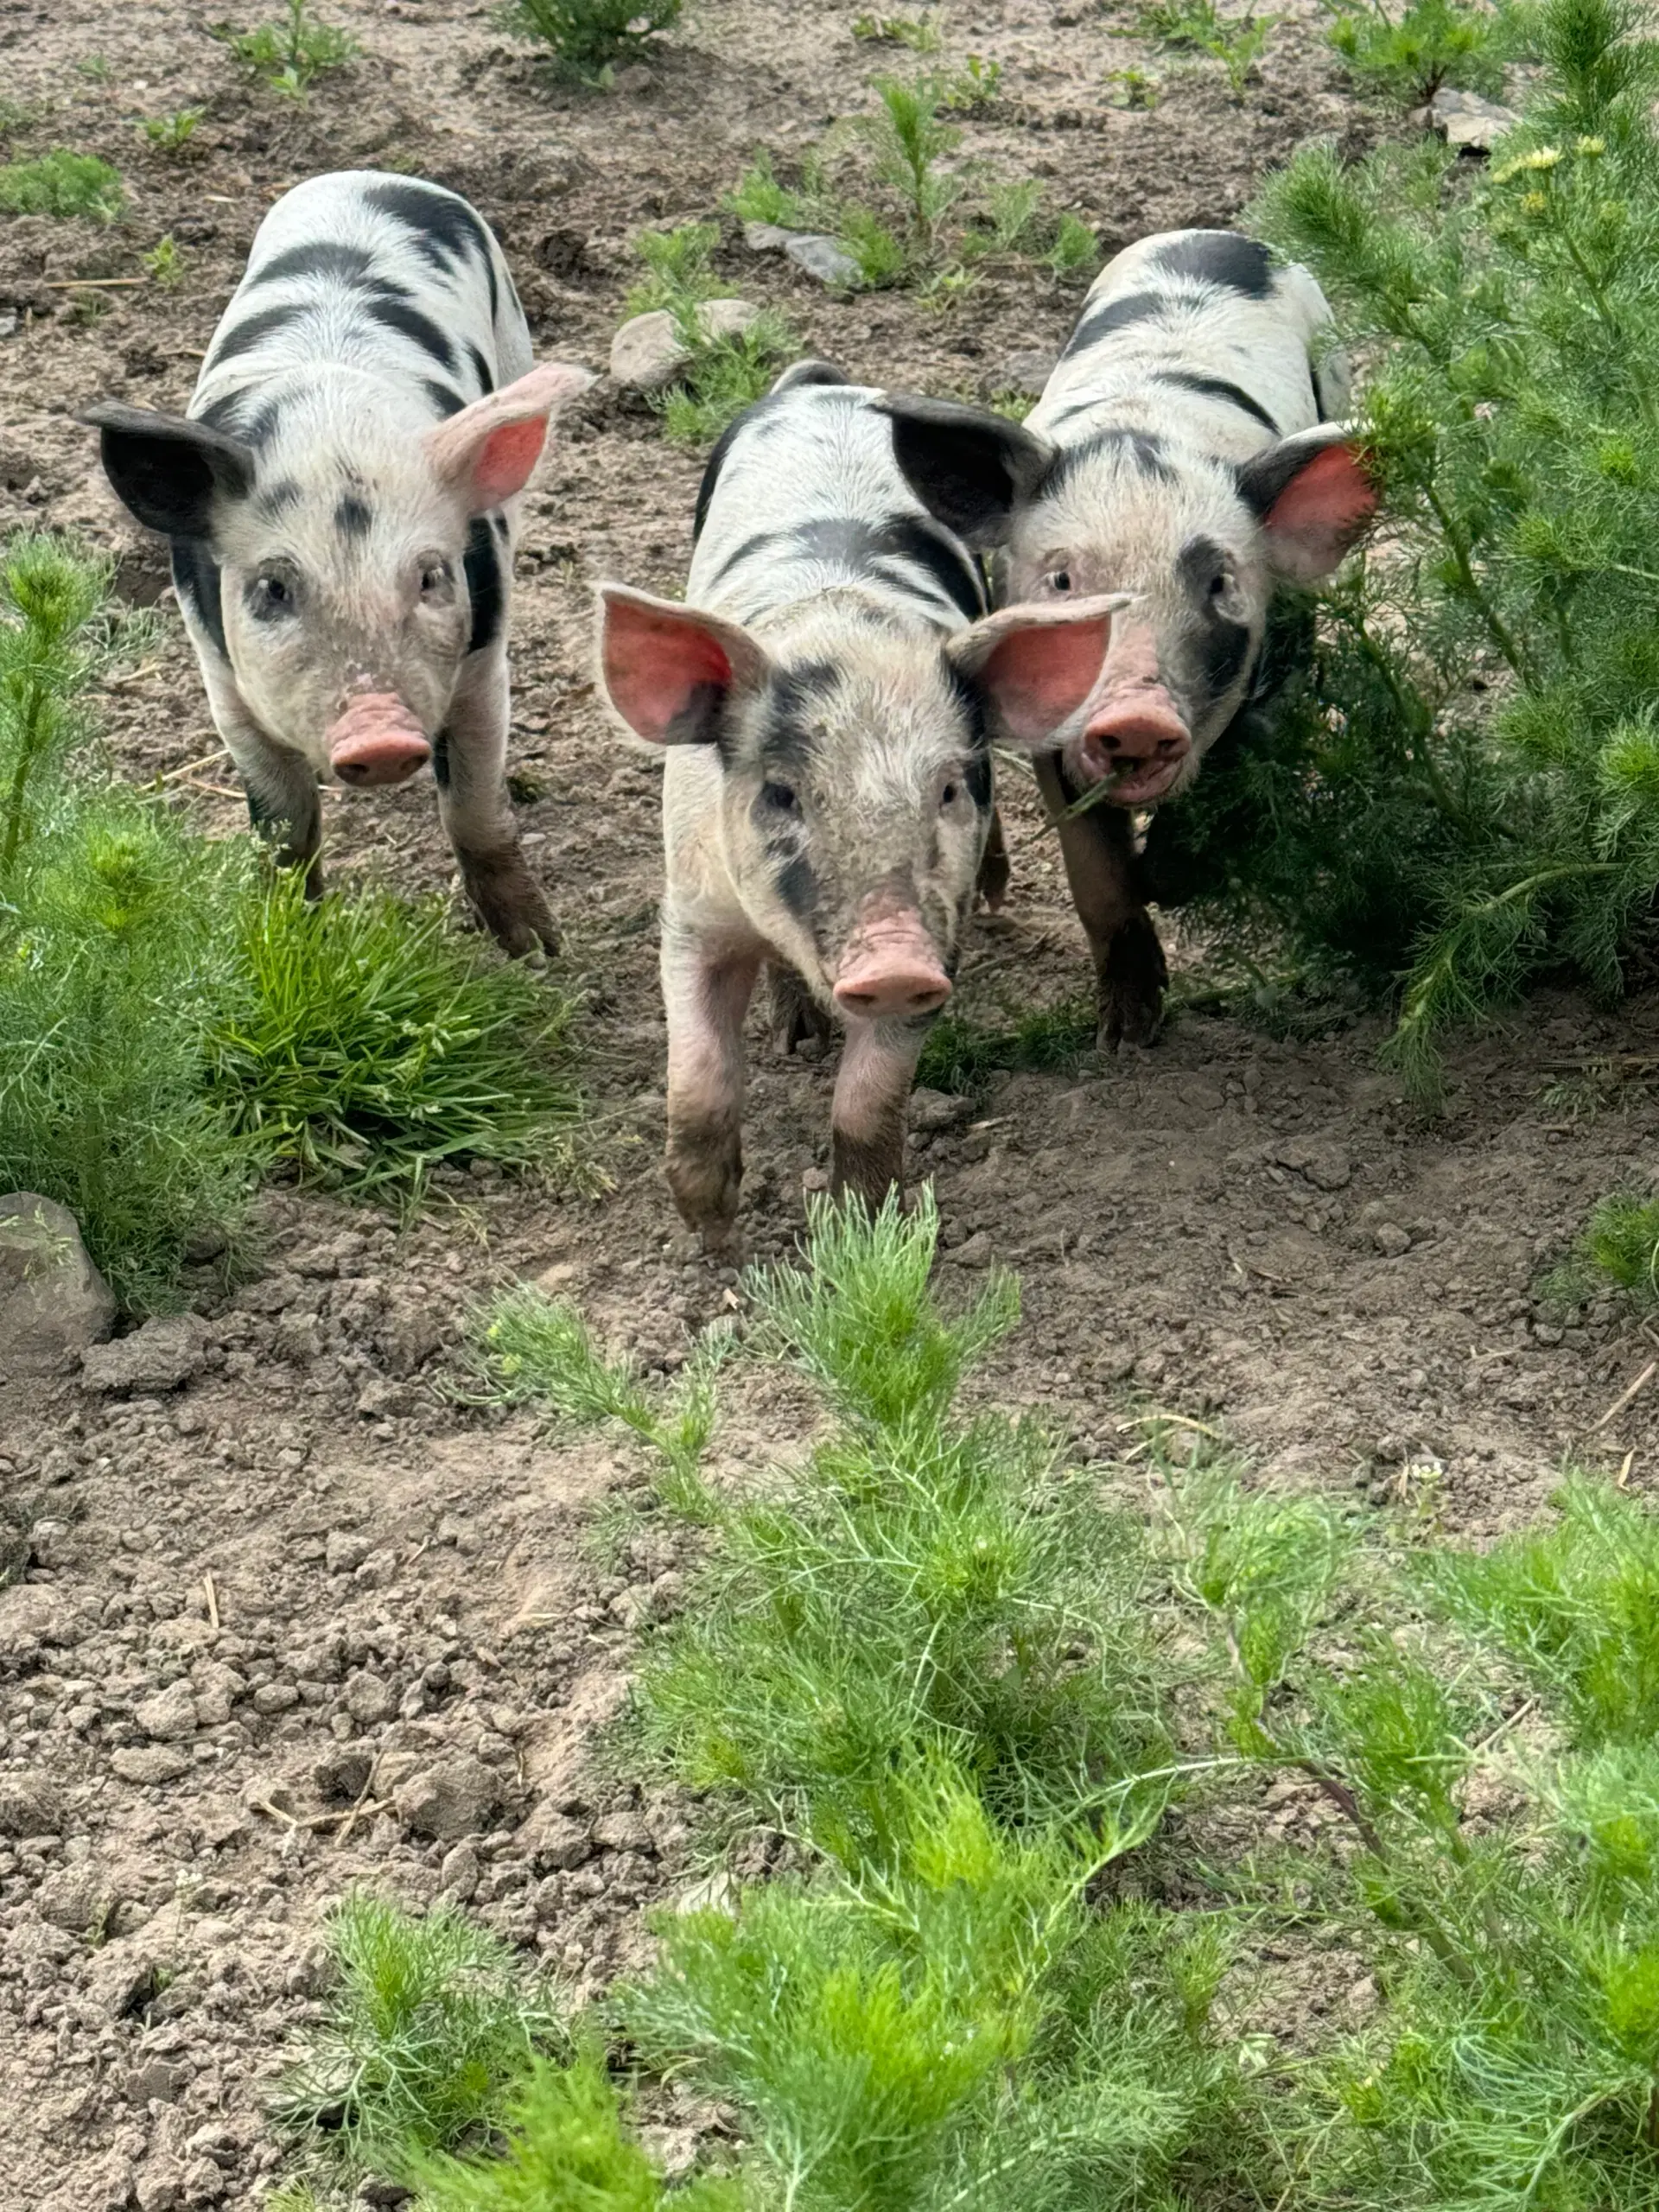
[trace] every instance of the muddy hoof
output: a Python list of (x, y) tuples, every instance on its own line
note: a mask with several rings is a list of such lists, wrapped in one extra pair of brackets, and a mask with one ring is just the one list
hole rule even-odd
[(1122, 1044), (1144, 1047), (1154, 1042), (1161, 1026), (1167, 969), (1162, 950), (1151, 922), (1143, 917), (1127, 924), (1114, 938), (1100, 982), (1097, 1049), (1115, 1052)]

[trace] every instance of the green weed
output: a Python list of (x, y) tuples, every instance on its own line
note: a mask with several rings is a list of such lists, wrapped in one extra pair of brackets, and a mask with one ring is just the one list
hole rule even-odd
[(240, 61), (261, 75), (268, 88), (282, 98), (303, 100), (317, 77), (346, 67), (358, 54), (357, 42), (346, 32), (320, 21), (312, 12), (312, 0), (283, 0), (286, 12), (283, 20), (257, 27), (248, 33), (227, 34), (232, 49)]
[(178, 156), (194, 150), (194, 143), (197, 130), (207, 111), (202, 106), (188, 106), (168, 113), (143, 118), (139, 127), (145, 140), (161, 152)]
[(281, 2082), (275, 2105), (280, 2120), (293, 2132), (327, 2135), (334, 2162), (353, 2172), (372, 2165), (395, 2175), (417, 2158), (469, 2147), (503, 2118), (508, 2100), (524, 2084), (537, 2059), (566, 2038), (562, 2012), (550, 1986), (527, 1974), (508, 1948), (454, 1908), (440, 1904), (420, 1919), (366, 1892), (353, 1892), (334, 1908), (323, 1936), (338, 1971), (324, 2021), (306, 2034), (303, 2050)]
[(940, 86), (940, 103), (949, 111), (971, 114), (981, 112), (995, 105), (1000, 96), (1003, 70), (1001, 62), (969, 54), (963, 67), (946, 76)]
[(921, 54), (938, 52), (943, 42), (938, 25), (930, 18), (912, 19), (901, 16), (880, 16), (868, 13), (855, 18), (851, 34), (858, 41), (897, 43)]
[(112, 65), (108, 56), (95, 53), (77, 59), (74, 66), (78, 74), (93, 83), (105, 83), (109, 81), (112, 74)]
[(1069, 211), (1061, 214), (1052, 241), (1044, 257), (1056, 275), (1063, 279), (1091, 278), (1099, 264), (1100, 248), (1096, 229)]
[(618, 61), (641, 51), (651, 36), (671, 29), (680, 15), (683, 0), (509, 0), (502, 18), (508, 27), (545, 44), (560, 72), (579, 79), (597, 79)]
[(1108, 71), (1104, 79), (1108, 105), (1130, 111), (1147, 111), (1156, 107), (1161, 96), (1161, 80), (1154, 74), (1132, 66)]
[(59, 148), (34, 160), (0, 165), (0, 209), (21, 214), (44, 214), (61, 218), (85, 217), (108, 224), (118, 219), (125, 206), (125, 194), (118, 172), (99, 157)]
[(712, 252), (719, 244), (720, 232), (716, 224), (688, 223), (668, 232), (642, 231), (632, 240), (634, 251), (645, 265), (648, 276), (630, 289), (625, 305), (629, 316), (659, 309), (682, 315), (721, 289), (710, 266)]
[(1142, 0), (1133, 22), (1135, 35), (1153, 40), (1173, 50), (1199, 54), (1223, 63), (1235, 99), (1242, 99), (1248, 80), (1265, 51), (1278, 17), (1256, 16), (1251, 10), (1236, 17), (1223, 17), (1213, 0)]
[(169, 287), (177, 283), (181, 274), (181, 257), (175, 240), (170, 233), (162, 237), (142, 258), (145, 270), (156, 282), (164, 287)]
[[(658, 402), (670, 438), (698, 445), (711, 443), (737, 415), (766, 392), (797, 343), (786, 320), (774, 311), (764, 311), (749, 327), (734, 334), (710, 332), (700, 311), (703, 302), (720, 290), (709, 262), (720, 232), (714, 224), (688, 224), (671, 232), (639, 232), (633, 245), (650, 273), (627, 296), (630, 315), (663, 309), (671, 315), (685, 358), (673, 384)], [(767, 171), (757, 183), (757, 194), (770, 181)]]
[(923, 253), (931, 245), (938, 221), (963, 190), (963, 180), (938, 166), (960, 143), (960, 131), (939, 119), (939, 86), (927, 79), (909, 86), (891, 77), (874, 80), (880, 109), (865, 125), (876, 180), (893, 192), (902, 204), (913, 244)]
[(1095, 1049), (1095, 1019), (1088, 1007), (1080, 1000), (1017, 1015), (1007, 1029), (989, 1029), (963, 1016), (946, 1014), (928, 1031), (916, 1077), (918, 1085), (949, 1092), (977, 1093), (985, 1088), (993, 1076), (1004, 1072), (1069, 1071), (1087, 1060)]
[(1474, 0), (1408, 0), (1391, 12), (1382, 0), (1370, 0), (1370, 5), (1339, 4), (1327, 37), (1358, 88), (1409, 107), (1426, 104), (1443, 85), (1455, 85), (1497, 98), (1503, 92), (1503, 67), (1516, 42), (1510, 10), (1474, 4)]
[(1573, 1289), (1599, 1277), (1629, 1293), (1639, 1308), (1659, 1307), (1659, 1202), (1617, 1193), (1597, 1203), (1575, 1259)]
[(247, 993), (208, 1039), (210, 1093), (232, 1124), (271, 1159), (288, 1159), (346, 1195), (413, 1207), (423, 1196), (435, 1167), (479, 1159), (527, 1172), (568, 1165), (579, 1104), (566, 1046), (570, 1006), (537, 974), (450, 931), (442, 900), (417, 904), (375, 892), (308, 901), (296, 872), (278, 877), (245, 912), (240, 936)]

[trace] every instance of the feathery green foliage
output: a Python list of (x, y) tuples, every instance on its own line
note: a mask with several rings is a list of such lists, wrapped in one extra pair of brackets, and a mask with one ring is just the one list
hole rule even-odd
[(1616, 1193), (1598, 1202), (1570, 1268), (1575, 1289), (1581, 1279), (1602, 1277), (1630, 1294), (1639, 1307), (1649, 1310), (1659, 1306), (1659, 1202)]
[(118, 170), (100, 157), (58, 148), (36, 159), (0, 165), (0, 209), (22, 214), (42, 214), (62, 218), (85, 216), (107, 224), (118, 219), (125, 205), (124, 189)]
[(1142, 0), (1133, 22), (1135, 33), (1173, 51), (1201, 54), (1223, 63), (1234, 99), (1242, 99), (1247, 81), (1264, 52), (1280, 18), (1257, 16), (1251, 9), (1236, 17), (1223, 16), (1213, 0)]
[(1452, 156), (1431, 144), (1390, 150), (1351, 168), (1327, 149), (1306, 151), (1267, 188), (1257, 213), (1268, 235), (1314, 269), (1357, 338), (1386, 349), (1366, 395), (1362, 424), (1391, 531), (1327, 596), (1312, 682), (1265, 732), (1243, 733), (1187, 820), (1198, 844), (1226, 842), (1236, 904), (1255, 899), (1317, 952), (1369, 968), (1409, 967), (1392, 1057), (1419, 1091), (1433, 1091), (1442, 1033), (1516, 992), (1543, 969), (1569, 965), (1605, 997), (1619, 990), (1626, 946), (1644, 934), (1659, 873), (1651, 545), (1657, 493), (1646, 464), (1648, 395), (1659, 366), (1659, 143), (1647, 105), (1659, 72), (1659, 47), (1620, 0), (1544, 0), (1529, 34), (1540, 71), (1519, 130), (1498, 149), (1488, 174), (1452, 188)]
[(947, 1092), (976, 1093), (985, 1088), (993, 1074), (1018, 1071), (1070, 1071), (1087, 1062), (1096, 1049), (1096, 1016), (1086, 1001), (1067, 1000), (1050, 1007), (1038, 1007), (1014, 1016), (1007, 1028), (991, 1029), (961, 1015), (946, 1014), (930, 1027), (918, 1068), (917, 1084)]
[(195, 151), (194, 137), (207, 112), (205, 106), (185, 107), (153, 117), (143, 118), (139, 127), (145, 140), (161, 152), (175, 156)]
[(504, 2117), (507, 2101), (524, 2084), (536, 2058), (564, 2041), (563, 2018), (550, 1986), (525, 1972), (508, 1948), (450, 1905), (438, 1904), (422, 1919), (366, 1892), (353, 1891), (334, 1908), (324, 1938), (339, 1973), (325, 2020), (307, 2034), (303, 2052), (284, 2077), (276, 2099), (278, 2115), (293, 2131), (325, 2132), (337, 2162), (351, 2172), (373, 2164), (391, 2173), (425, 2154), (467, 2148)]
[(683, 0), (507, 0), (501, 16), (506, 27), (545, 43), (560, 73), (583, 80), (609, 83), (607, 73), (617, 62), (642, 51), (652, 35), (672, 29), (680, 14)]
[(641, 232), (632, 242), (649, 274), (627, 296), (630, 315), (660, 310), (670, 314), (684, 359), (668, 391), (656, 402), (663, 416), (665, 433), (679, 442), (710, 444), (737, 415), (766, 392), (798, 340), (783, 315), (766, 310), (747, 328), (735, 334), (710, 331), (702, 308), (720, 289), (710, 260), (720, 237), (717, 225), (691, 223), (668, 232)]
[(451, 931), (442, 899), (417, 903), (372, 890), (310, 902), (296, 871), (276, 879), (241, 916), (241, 950), (250, 991), (209, 1038), (209, 1089), (231, 1123), (274, 1158), (292, 1159), (327, 1185), (355, 1198), (388, 1199), (406, 1209), (419, 1203), (435, 1166), (467, 1158), (524, 1169), (567, 1167), (580, 1103), (569, 1065), (569, 1002), (534, 971)]
[(1327, 36), (1358, 88), (1409, 107), (1426, 104), (1442, 86), (1455, 86), (1496, 98), (1503, 91), (1503, 66), (1516, 41), (1509, 4), (1495, 8), (1476, 0), (1407, 0), (1391, 11), (1383, 0), (1335, 0), (1335, 19)]

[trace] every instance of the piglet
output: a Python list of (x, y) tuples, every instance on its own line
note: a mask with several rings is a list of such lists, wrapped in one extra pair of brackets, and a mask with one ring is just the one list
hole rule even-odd
[(257, 232), (245, 274), (210, 345), (186, 416), (105, 401), (79, 416), (100, 430), (103, 463), (116, 493), (137, 521), (169, 539), (173, 578), (218, 728), (245, 779), (251, 819), (319, 888), (320, 780), (364, 789), (398, 785), (430, 763), (444, 823), (476, 912), (508, 951), (521, 955), (556, 937), (545, 897), (524, 861), (504, 776), (509, 715), (507, 619), (519, 495), (541, 454), (550, 415), (591, 380), (581, 367), (534, 364), (526, 321), (499, 245), (471, 206), (445, 188), (404, 176), (352, 170), (310, 179), (280, 199)]
[[(1349, 378), (1322, 292), (1305, 268), (1276, 264), (1262, 245), (1233, 232), (1195, 230), (1150, 236), (1122, 251), (1101, 272), (1039, 404), (1021, 426), (990, 412), (906, 395), (887, 398), (900, 472), (930, 512), (976, 548), (995, 550), (999, 598), (1045, 604), (1110, 590), (1133, 593), (1076, 738), (1037, 764), (1038, 780), (1058, 824), (1069, 881), (1097, 967), (1101, 1044), (1147, 1040), (1159, 1023), (1166, 963), (1139, 887), (1131, 816), (1189, 787), (1205, 754), (1256, 693), (1269, 601), (1278, 582), (1310, 585), (1332, 574), (1378, 504), (1347, 415)], [(1091, 790), (1103, 802), (1069, 812)]]
[(669, 1036), (667, 1177), (682, 1216), (715, 1251), (732, 1240), (740, 1188), (745, 1012), (763, 962), (789, 969), (846, 1033), (832, 1108), (833, 1188), (874, 1205), (901, 1177), (906, 1100), (927, 1027), (949, 1000), (993, 815), (992, 741), (1029, 750), (1062, 741), (1097, 680), (1116, 599), (988, 611), (980, 569), (960, 537), (931, 519), (900, 476), (875, 397), (821, 362), (792, 368), (720, 439), (701, 487), (687, 604), (601, 585), (600, 664), (608, 702), (630, 731), (666, 751), (664, 805), (666, 866), (661, 959)]

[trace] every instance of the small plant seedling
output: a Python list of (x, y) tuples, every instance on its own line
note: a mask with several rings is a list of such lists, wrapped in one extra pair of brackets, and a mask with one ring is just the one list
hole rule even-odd
[(99, 157), (59, 148), (35, 160), (0, 166), (0, 209), (24, 214), (43, 214), (62, 218), (84, 217), (110, 224), (120, 216), (126, 200), (119, 172)]
[(1091, 276), (1100, 262), (1100, 247), (1096, 231), (1069, 210), (1060, 216), (1052, 241), (1045, 257), (1049, 267), (1062, 279)]
[(712, 253), (720, 240), (719, 226), (715, 224), (692, 222), (669, 231), (645, 231), (636, 234), (632, 247), (649, 271), (646, 278), (629, 289), (626, 305), (630, 316), (663, 308), (683, 318), (702, 301), (715, 296), (720, 287), (710, 266)]
[(1339, 0), (1328, 38), (1357, 87), (1405, 106), (1425, 105), (1442, 86), (1451, 84), (1493, 97), (1503, 93), (1504, 62), (1514, 43), (1510, 19), (1503, 9), (1494, 10), (1464, 0), (1409, 0), (1391, 14), (1382, 0), (1359, 6)]
[(999, 97), (1003, 70), (1001, 62), (969, 54), (963, 67), (947, 77), (941, 86), (940, 99), (942, 106), (951, 112), (976, 113), (994, 105)]
[(1235, 99), (1242, 99), (1248, 78), (1262, 57), (1279, 18), (1256, 16), (1251, 10), (1236, 17), (1223, 17), (1213, 0), (1143, 0), (1135, 18), (1135, 32), (1173, 50), (1201, 54), (1223, 63)]
[(146, 141), (162, 153), (177, 156), (194, 151), (194, 136), (207, 111), (203, 106), (190, 106), (162, 115), (143, 118), (140, 128)]
[(963, 244), (969, 251), (1015, 254), (1029, 246), (1038, 228), (1044, 188), (1038, 180), (1020, 180), (989, 185), (983, 194), (983, 212), (988, 228), (974, 233)]
[(77, 73), (92, 82), (102, 84), (109, 81), (112, 73), (112, 66), (108, 57), (101, 54), (92, 54), (78, 59), (75, 64)]
[(560, 73), (592, 84), (607, 86), (614, 63), (640, 51), (651, 36), (671, 29), (678, 18), (683, 0), (509, 0), (502, 18), (506, 26), (545, 44)]
[(317, 76), (345, 67), (357, 54), (357, 42), (342, 29), (319, 21), (312, 11), (312, 0), (285, 0), (286, 13), (283, 20), (231, 36), (230, 43), (238, 58), (261, 75), (268, 88), (283, 99), (303, 99)]
[(1153, 73), (1131, 65), (1109, 71), (1104, 80), (1108, 105), (1122, 110), (1145, 111), (1155, 108), (1161, 96), (1161, 79)]
[(143, 257), (143, 266), (156, 283), (166, 288), (177, 283), (181, 274), (181, 257), (175, 241), (170, 233), (164, 235)]
[(939, 162), (957, 149), (961, 132), (939, 119), (940, 86), (926, 77), (909, 86), (893, 77), (875, 80), (880, 110), (864, 126), (879, 180), (898, 193), (904, 204), (914, 246), (924, 254), (931, 247), (939, 219), (961, 195), (964, 180), (940, 169)]
[(861, 41), (899, 44), (919, 54), (938, 52), (942, 45), (942, 35), (936, 23), (929, 17), (880, 16), (868, 12), (855, 18), (852, 27), (852, 36)]

